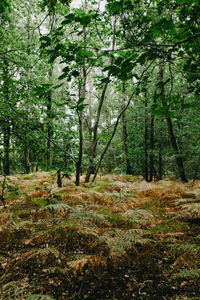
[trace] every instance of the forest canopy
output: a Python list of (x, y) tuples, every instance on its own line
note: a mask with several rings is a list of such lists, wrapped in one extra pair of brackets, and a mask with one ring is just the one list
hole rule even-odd
[(199, 1), (195, 0), (117, 0), (98, 1), (92, 0), (84, 0), (77, 9), (69, 0), (3, 0), (0, 4), (0, 158), (0, 173), (7, 175), (14, 173), (28, 173), (39, 170), (57, 170), (66, 174), (76, 173), (76, 185), (80, 184), (80, 175), (85, 174), (85, 182), (94, 181), (98, 172), (104, 174), (113, 172), (143, 176), (147, 181), (160, 180), (165, 176), (175, 176), (186, 182), (190, 179), (200, 178), (199, 90), (199, 42)]

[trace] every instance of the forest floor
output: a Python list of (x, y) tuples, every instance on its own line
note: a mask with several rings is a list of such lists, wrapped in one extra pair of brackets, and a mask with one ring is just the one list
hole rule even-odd
[[(1, 204), (0, 209), (0, 299), (4, 300), (17, 299), (31, 300), (42, 299), (79, 299), (98, 300), (110, 299), (115, 300), (142, 299), (200, 299), (200, 180), (193, 183), (184, 184), (172, 179), (149, 183), (139, 178), (125, 175), (115, 175), (99, 176), (94, 184), (84, 184), (83, 179), (80, 187), (75, 186), (73, 180), (64, 179), (62, 188), (57, 188), (55, 172), (48, 173), (39, 172), (34, 174), (24, 175), (8, 176), (6, 180), (5, 198), (6, 208)], [(0, 180), (3, 183), (3, 176)]]

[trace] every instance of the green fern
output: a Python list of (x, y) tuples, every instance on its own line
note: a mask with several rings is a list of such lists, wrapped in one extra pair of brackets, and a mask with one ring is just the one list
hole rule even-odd
[(26, 293), (27, 289), (29, 286), (27, 282), (25, 281), (12, 281), (8, 283), (3, 285), (3, 287), (1, 289), (1, 295), (3, 298), (1, 299), (6, 300), (17, 299)]
[(51, 267), (50, 268), (44, 269), (43, 268), (43, 272), (51, 274), (59, 273), (65, 275), (69, 272), (69, 269), (67, 268)]
[(178, 278), (177, 277), (183, 278), (188, 277), (193, 278), (197, 277), (195, 278), (200, 278), (200, 269), (186, 269), (182, 270), (174, 275), (174, 277)]
[(55, 300), (55, 299), (47, 295), (35, 294), (31, 294), (33, 295), (24, 295), (17, 299), (20, 300), (24, 300), (22, 299), (31, 300)]
[(46, 255), (53, 254), (56, 258), (59, 257), (60, 253), (58, 250), (52, 247), (47, 247), (49, 248), (43, 248), (36, 251), (28, 256), (28, 260), (29, 259), (33, 258), (39, 255)]
[(187, 252), (199, 252), (200, 250), (200, 245), (198, 244), (181, 243), (180, 243), (175, 243), (171, 245), (170, 244), (171, 248), (177, 248), (175, 249)]
[(75, 219), (80, 219), (82, 223), (83, 222), (85, 223), (89, 222), (93, 222), (99, 225), (100, 224), (106, 224), (108, 225), (109, 223), (106, 216), (102, 214), (98, 214), (92, 211), (88, 210), (88, 208), (84, 208), (77, 206), (73, 211), (70, 216), (70, 218)]

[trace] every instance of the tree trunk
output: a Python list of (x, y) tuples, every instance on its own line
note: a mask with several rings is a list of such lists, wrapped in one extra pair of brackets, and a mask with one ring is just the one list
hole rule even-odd
[[(51, 152), (52, 142), (53, 131), (52, 124), (52, 90), (50, 90), (48, 91), (47, 104), (47, 146), (46, 163), (46, 168), (48, 171), (51, 167), (52, 161), (52, 156)], [(51, 78), (53, 73), (51, 70), (49, 73), (49, 77)]]
[[(83, 147), (83, 111), (80, 111), (79, 113), (78, 111), (79, 129), (79, 150), (78, 159), (76, 163), (76, 183), (75, 181), (76, 186), (79, 186), (80, 184), (80, 176), (82, 173), (82, 165)], [(83, 66), (83, 81), (82, 86), (79, 87), (79, 99), (84, 98), (85, 98), (86, 90), (86, 85), (87, 75), (85, 66)]]
[[(101, 96), (98, 108), (96, 119), (93, 130), (93, 138), (91, 147), (91, 151), (89, 159), (89, 165), (86, 176), (85, 181), (85, 182), (89, 182), (90, 178), (90, 175), (93, 173), (94, 169), (94, 164), (93, 166), (95, 156), (98, 139), (97, 138), (97, 132), (99, 124), (100, 116), (101, 116), (101, 112), (104, 100), (105, 100), (106, 91), (109, 83), (109, 77), (107, 81), (104, 85), (104, 87)], [(112, 50), (114, 50), (115, 46), (115, 35), (113, 35), (112, 40)], [(113, 28), (113, 32), (115, 32), (116, 22), (116, 17), (112, 26)], [(113, 63), (112, 58), (111, 60), (111, 66)], [(95, 169), (95, 173), (96, 175), (96, 171)], [(87, 4), (87, 1), (86, 2)]]
[[(128, 153), (127, 136), (127, 131), (126, 114), (124, 110), (124, 113), (122, 115), (122, 134), (123, 148), (125, 160), (126, 168), (126, 174), (132, 174), (131, 169), (130, 161), (129, 158)], [(125, 84), (123, 83), (122, 95), (123, 105), (125, 105)]]
[(29, 174), (31, 169), (30, 166), (30, 153), (29, 146), (27, 143), (24, 148), (24, 162), (25, 170), (26, 174)]
[(159, 154), (158, 169), (158, 180), (162, 180), (163, 176), (163, 162), (161, 149), (159, 149)]
[[(24, 154), (24, 165), (26, 174), (29, 174), (30, 172), (30, 147), (28, 139), (29, 139), (28, 135), (26, 134), (25, 133), (25, 137)], [(31, 30), (30, 26), (31, 20), (31, 9), (28, 5), (27, 8), (27, 55), (30, 56), (31, 50)], [(30, 113), (30, 107), (29, 103), (31, 95), (30, 94), (30, 81), (31, 77), (30, 68), (28, 65), (27, 74), (27, 97), (28, 103), (26, 106), (28, 114), (31, 114)], [(29, 115), (27, 117), (27, 124), (29, 120)]]
[(4, 149), (3, 166), (3, 172), (5, 175), (9, 175), (10, 173), (10, 126), (9, 122), (5, 124), (4, 123), (3, 134), (3, 143)]
[(165, 109), (166, 113), (166, 119), (170, 141), (174, 152), (179, 176), (183, 183), (189, 182), (188, 181), (188, 180), (185, 173), (183, 162), (183, 160), (176, 141), (175, 135), (173, 130), (173, 126), (171, 118), (168, 112), (168, 109), (166, 104), (164, 92), (163, 75), (163, 66), (161, 62), (159, 65), (159, 72), (160, 90), (160, 94), (162, 101), (163, 108)]
[(61, 172), (59, 169), (57, 172), (57, 183), (58, 187), (62, 187), (62, 181), (61, 176)]
[(148, 120), (147, 103), (147, 97), (145, 92), (145, 120), (144, 137), (144, 177), (147, 183), (149, 180), (149, 176), (148, 172), (149, 174), (148, 161)]
[(102, 108), (104, 100), (105, 100), (106, 91), (108, 86), (108, 82), (106, 82), (103, 89), (100, 100), (99, 104), (96, 118), (95, 123), (93, 129), (93, 137), (91, 143), (91, 147), (89, 159), (89, 165), (87, 170), (86, 179), (85, 177), (85, 182), (89, 182), (91, 174), (93, 173), (94, 169), (94, 164), (93, 166), (94, 160), (97, 144), (97, 134), (100, 118)]
[[(10, 138), (11, 134), (10, 129), (9, 115), (4, 122), (3, 125), (3, 148), (4, 146), (3, 153), (3, 172), (5, 175), (9, 175), (10, 173)], [(3, 94), (5, 103), (9, 103), (9, 74), (8, 63), (6, 59), (4, 59), (3, 76)]]
[(149, 182), (152, 182), (154, 175), (154, 116), (153, 113), (151, 117), (150, 134), (150, 149), (151, 153), (150, 154), (150, 171)]
[(117, 120), (114, 127), (112, 134), (100, 158), (94, 175), (92, 181), (93, 182), (95, 181), (98, 171), (101, 166), (102, 161), (109, 147), (116, 132), (118, 125), (118, 124), (123, 113), (125, 112), (129, 105), (135, 93), (133, 93), (130, 97), (126, 105), (122, 110), (118, 116)]
[(78, 159), (76, 163), (76, 186), (79, 186), (80, 184), (80, 176), (82, 172), (81, 167), (82, 169), (82, 161), (83, 145), (83, 115), (82, 110), (79, 114), (79, 152)]

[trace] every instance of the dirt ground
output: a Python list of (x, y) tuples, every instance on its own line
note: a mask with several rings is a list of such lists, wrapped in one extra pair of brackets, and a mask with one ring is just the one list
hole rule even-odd
[[(200, 299), (200, 181), (183, 184), (179, 181), (170, 179), (151, 183), (147, 183), (140, 178), (124, 175), (110, 175), (98, 177), (94, 184), (84, 184), (84, 176), (79, 187), (75, 186), (74, 179), (63, 179), (63, 188), (58, 188), (56, 182), (56, 172), (39, 172), (34, 174), (10, 176), (6, 178), (4, 194), (6, 209), (1, 201), (0, 209), (0, 299), (27, 299), (32, 300), (37, 299), (102, 300), (106, 299), (119, 300), (137, 299), (141, 300), (182, 299)], [(4, 178), (0, 177), (2, 184)]]

